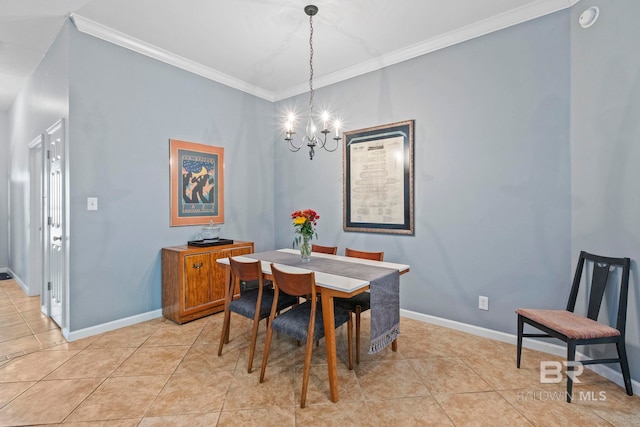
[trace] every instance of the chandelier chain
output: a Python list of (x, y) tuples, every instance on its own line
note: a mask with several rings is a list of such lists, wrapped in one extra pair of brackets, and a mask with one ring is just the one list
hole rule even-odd
[(313, 107), (313, 99), (314, 95), (313, 82), (313, 76), (314, 72), (313, 67), (313, 56), (314, 52), (313, 45), (313, 16), (311, 15), (309, 16), (310, 26), (310, 35), (309, 39), (310, 51), (310, 58), (309, 62), (310, 68), (310, 73), (309, 84), (310, 92), (309, 107), (312, 111)]

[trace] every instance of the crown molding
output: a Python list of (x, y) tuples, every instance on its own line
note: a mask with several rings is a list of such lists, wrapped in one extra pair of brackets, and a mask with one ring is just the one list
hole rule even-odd
[(69, 16), (77, 29), (82, 32), (160, 61), (177, 67), (225, 85), (230, 87), (272, 102), (274, 101), (273, 93), (221, 72), (163, 49), (152, 44), (143, 41), (74, 13)]
[[(413, 45), (335, 72), (314, 78), (314, 88), (320, 88), (362, 75), (399, 63), (475, 38), (549, 14), (568, 8), (579, 2), (581, 0), (540, 0), (502, 14), (500, 14)], [(278, 101), (304, 93), (308, 90), (308, 83), (302, 83), (275, 94), (274, 99)]]
[[(416, 44), (332, 73), (314, 78), (314, 87), (319, 88), (330, 85), (430, 53), (453, 45), (568, 8), (581, 0), (539, 0), (523, 6)], [(309, 86), (305, 82), (275, 93), (251, 84), (208, 67), (93, 21), (73, 12), (70, 17), (77, 29), (82, 32), (150, 57), (271, 102), (278, 101), (307, 92)]]

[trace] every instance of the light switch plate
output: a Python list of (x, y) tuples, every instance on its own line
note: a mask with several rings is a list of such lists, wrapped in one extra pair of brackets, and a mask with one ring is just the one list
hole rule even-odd
[(98, 209), (98, 198), (96, 197), (88, 197), (87, 200), (87, 210), (92, 211), (97, 211)]

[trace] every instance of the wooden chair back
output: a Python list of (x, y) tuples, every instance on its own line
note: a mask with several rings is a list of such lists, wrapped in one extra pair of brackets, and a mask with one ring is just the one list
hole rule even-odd
[(378, 261), (383, 261), (384, 256), (384, 252), (372, 252), (362, 251), (346, 248), (345, 251), (345, 256)]
[(320, 245), (312, 244), (311, 252), (330, 254), (333, 255), (337, 255), (338, 246), (324, 246)]
[(311, 295), (315, 296), (316, 292), (315, 279), (315, 275), (313, 271), (306, 273), (290, 273), (280, 270), (272, 263), (271, 268), (274, 285), (274, 287), (277, 291), (281, 291), (289, 295), (298, 297)]

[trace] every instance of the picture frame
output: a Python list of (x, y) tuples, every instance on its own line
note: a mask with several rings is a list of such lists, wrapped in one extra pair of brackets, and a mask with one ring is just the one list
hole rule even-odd
[(212, 221), (217, 224), (224, 222), (224, 148), (178, 140), (170, 138), (170, 196), (171, 210), (170, 226), (179, 226), (208, 224)]
[(343, 133), (344, 143), (343, 150), (343, 230), (349, 232), (366, 232), (414, 235), (414, 119), (346, 132)]

